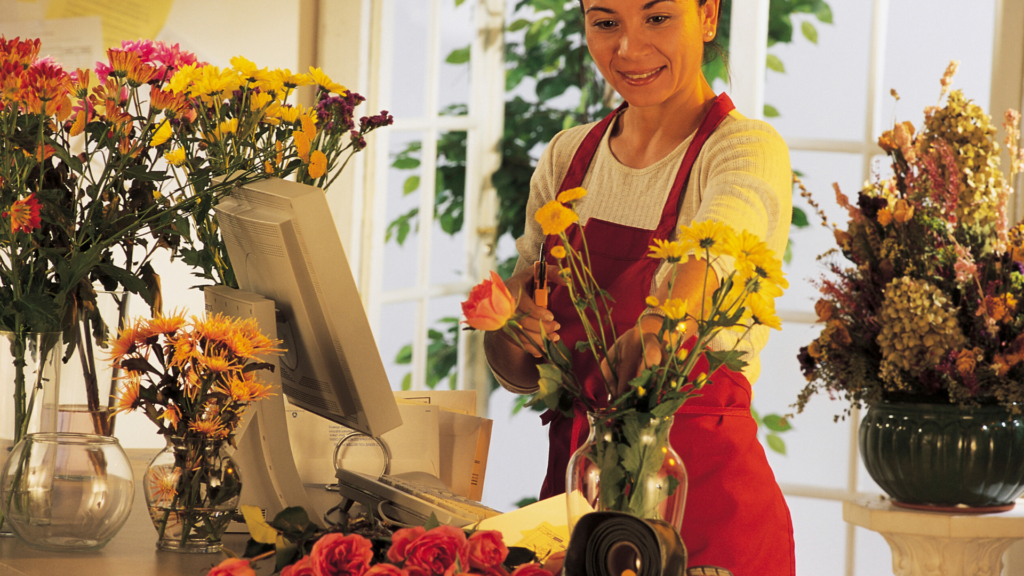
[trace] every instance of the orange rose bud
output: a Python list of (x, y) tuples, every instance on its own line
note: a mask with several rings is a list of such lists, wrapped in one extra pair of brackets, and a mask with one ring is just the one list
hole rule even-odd
[(897, 222), (904, 223), (910, 220), (913, 216), (914, 210), (914, 206), (904, 199), (900, 199), (896, 201), (893, 210), (893, 219)]
[(516, 309), (516, 302), (498, 274), (492, 271), (489, 279), (483, 281), (472, 289), (467, 300), (461, 304), (466, 324), (475, 329), (487, 331), (494, 331), (500, 329), (510, 320)]

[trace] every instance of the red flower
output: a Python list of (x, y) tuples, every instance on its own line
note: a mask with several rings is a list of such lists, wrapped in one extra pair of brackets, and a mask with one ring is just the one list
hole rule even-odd
[(209, 572), (207, 576), (256, 576), (255, 572), (252, 568), (247, 560), (234, 558), (230, 558), (223, 561)]
[(17, 200), (13, 203), (9, 212), (5, 212), (2, 216), (11, 218), (11, 228), (12, 234), (19, 231), (30, 233), (41, 225), (40, 210), (40, 205), (33, 193), (26, 198)]
[(405, 561), (407, 553), (406, 552), (408, 545), (427, 532), (421, 525), (417, 527), (401, 529), (393, 533), (392, 538), (392, 544), (387, 553), (388, 560), (395, 563), (400, 563)]
[(470, 566), (477, 569), (483, 569), (497, 566), (504, 562), (509, 552), (503, 541), (501, 533), (497, 531), (476, 531), (468, 537), (468, 550)]
[(552, 576), (552, 574), (542, 568), (541, 564), (535, 563), (521, 565), (514, 570), (511, 576)]
[(281, 572), (281, 576), (316, 576), (312, 563), (312, 556), (306, 556), (297, 562), (284, 568)]
[(318, 576), (361, 576), (368, 570), (370, 562), (373, 556), (372, 545), (369, 540), (356, 534), (345, 536), (341, 534), (333, 533), (320, 538), (314, 545), (310, 555), (314, 573)]
[(516, 301), (497, 273), (492, 271), (489, 279), (483, 281), (472, 289), (467, 300), (461, 304), (463, 313), (466, 317), (465, 323), (478, 330), (493, 331), (502, 328), (513, 315), (516, 309)]
[[(377, 564), (369, 569), (363, 576), (409, 576), (408, 572), (391, 564)], [(283, 573), (282, 576), (286, 576)]]
[(468, 547), (466, 536), (462, 530), (451, 526), (441, 525), (427, 532), (408, 545), (406, 549), (406, 567), (417, 567), (425, 569), (430, 576), (443, 576), (457, 560), (465, 571), (469, 566)]

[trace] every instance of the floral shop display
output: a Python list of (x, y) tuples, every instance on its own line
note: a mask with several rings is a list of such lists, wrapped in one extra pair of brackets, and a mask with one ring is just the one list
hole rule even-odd
[(1011, 178), (1020, 172), (1024, 158), (1019, 146), (1019, 113), (1007, 110), (1003, 123), (1011, 163), (1008, 177), (1000, 171), (1000, 149), (990, 117), (959, 90), (948, 91), (957, 65), (952, 63), (941, 80), (940, 106), (926, 107), (924, 123), (918, 130), (907, 120), (884, 132), (878, 142), (891, 161), (891, 176), (877, 178), (860, 191), (854, 203), (835, 185), (836, 198), (850, 216), (846, 229), (833, 226), (837, 246), (820, 257), (829, 270), (818, 283), (822, 296), (815, 306), (819, 321), (825, 325), (819, 336), (800, 350), (799, 361), (807, 382), (795, 406), (801, 411), (816, 392), (847, 400), (851, 407), (869, 407), (860, 429), (860, 448), (869, 474), (896, 502), (908, 506), (1005, 509), (1024, 492), (1024, 420), (1021, 415), (1024, 387), (1024, 225), (1009, 226), (1007, 215)]
[[(789, 285), (782, 274), (780, 259), (761, 241), (747, 231), (738, 233), (718, 222), (708, 221), (680, 227), (677, 241), (656, 240), (648, 256), (677, 265), (692, 257), (702, 257), (709, 267), (721, 257), (735, 258), (735, 269), (720, 282), (720, 288), (700, 306), (701, 317), (691, 315), (689, 303), (673, 297), (662, 302), (652, 295), (647, 303), (664, 315), (657, 337), (666, 354), (663, 364), (646, 365), (624, 393), (616, 394), (614, 380), (606, 373), (601, 397), (590, 396), (575, 373), (569, 349), (560, 341), (532, 342), (541, 352), (539, 389), (531, 403), (541, 403), (571, 416), (575, 405), (583, 407), (591, 423), (590, 439), (570, 459), (567, 488), (570, 528), (581, 515), (593, 510), (624, 511), (639, 517), (665, 520), (680, 530), (687, 486), (684, 466), (667, 440), (676, 411), (707, 384), (711, 375), (722, 366), (739, 372), (745, 364), (742, 350), (710, 350), (710, 343), (721, 330), (735, 330), (744, 335), (756, 324), (780, 328), (773, 301)], [(591, 274), (585, 239), (572, 206), (587, 193), (580, 188), (565, 191), (537, 211), (536, 218), (546, 235), (559, 239), (551, 251), (586, 331), (587, 339), (576, 346), (593, 354), (599, 366), (605, 360), (614, 368), (617, 359), (608, 352), (616, 339), (611, 302)], [(513, 295), (494, 272), (490, 278), (474, 288), (462, 306), (469, 327), (489, 331), (501, 330), (525, 349), (527, 342), (516, 311), (518, 295)], [(694, 336), (686, 341), (681, 337), (688, 323), (695, 327)], [(579, 233), (580, 244), (571, 242), (567, 232)]]
[[(354, 108), (363, 100), (314, 67), (306, 74), (260, 68), (239, 55), (228, 69), (208, 65), (178, 46), (148, 40), (128, 41), (107, 51), (107, 59), (92, 69), (66, 70), (51, 58), (40, 58), (41, 41), (0, 38), (0, 259), (0, 329), (11, 334), (7, 343), (15, 357), (24, 357), (29, 333), (63, 332), (64, 359), (81, 365), (93, 433), (112, 435), (115, 421), (107, 399), (114, 395), (117, 380), (99, 382), (102, 363), (95, 361), (112, 328), (120, 327), (126, 318), (125, 298), (118, 297), (117, 318), (102, 318), (97, 301), (99, 291), (137, 294), (158, 314), (161, 308), (160, 281), (151, 263), (162, 249), (174, 250), (188, 264), (198, 267), (203, 277), (231, 284), (230, 268), (210, 207), (232, 187), (270, 176), (293, 178), (327, 188), (353, 153), (365, 147), (365, 134), (392, 121), (387, 112), (354, 121)], [(3, 394), (14, 398), (14, 421), (8, 442), (16, 442), (28, 431), (27, 409), (36, 390), (18, 369), (9, 392), (5, 380)], [(298, 86), (317, 85), (316, 105), (308, 108), (289, 102)]]
[(368, 516), (347, 519), (323, 531), (311, 522), (305, 510), (295, 507), (285, 509), (268, 522), (256, 507), (243, 506), (242, 511), (251, 536), (243, 558), (228, 558), (208, 572), (208, 576), (254, 576), (262, 561), (274, 560), (274, 572), (286, 576), (442, 576), (461, 574), (495, 576), (552, 576), (554, 572), (544, 568), (533, 553), (523, 548), (508, 547), (500, 532), (491, 530), (468, 530), (430, 522), (425, 526), (397, 529), (393, 533)]
[(143, 411), (165, 437), (168, 445), (151, 462), (142, 483), (150, 515), (157, 529), (159, 549), (188, 552), (215, 552), (221, 550), (221, 539), (239, 503), (243, 473), (222, 449), (230, 443), (248, 405), (271, 394), (270, 386), (257, 379), (257, 372), (274, 366), (259, 359), (280, 352), (277, 343), (263, 336), (253, 320), (231, 319), (218, 315), (187, 319), (182, 315), (140, 319), (123, 327), (111, 344), (111, 362), (125, 374), (116, 405), (117, 412)]

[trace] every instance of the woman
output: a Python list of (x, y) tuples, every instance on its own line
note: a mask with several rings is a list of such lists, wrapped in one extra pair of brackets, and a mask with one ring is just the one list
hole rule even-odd
[[(669, 276), (676, 276), (672, 295), (696, 304), (690, 312), (698, 315), (702, 289), (710, 293), (731, 270), (730, 261), (715, 261), (708, 286), (704, 285), (705, 261), (695, 259), (673, 267), (645, 257), (654, 238), (671, 239), (678, 225), (714, 219), (758, 235), (779, 255), (785, 249), (791, 217), (791, 173), (786, 145), (769, 125), (738, 115), (726, 95), (716, 96), (701, 72), (704, 44), (715, 39), (720, 0), (581, 0), (588, 48), (605, 80), (623, 97), (625, 105), (601, 122), (558, 133), (542, 155), (531, 183), (526, 232), (516, 243), (521, 256), (508, 288), (520, 296), (519, 311), (528, 315), (521, 322), (539, 343), (542, 324), (549, 337), (563, 339), (572, 351), (574, 342), (586, 338), (564, 287), (554, 289), (548, 309), (538, 307), (532, 299), (532, 264), (545, 237), (531, 215), (560, 192), (580, 185), (590, 192), (576, 205), (599, 284), (613, 294), (616, 308), (627, 307), (634, 322), (616, 327), (619, 337), (612, 350), (621, 359), (617, 375), (582, 354), (574, 354), (574, 364), (590, 390), (600, 390), (602, 368), (624, 389), (642, 361), (660, 362), (662, 352), (654, 335), (662, 322), (643, 302), (649, 294), (668, 297)], [(720, 369), (700, 397), (688, 402), (677, 415), (670, 439), (687, 466), (690, 482), (682, 535), (690, 554), (690, 565), (714, 565), (728, 569), (738, 576), (792, 575), (795, 571), (790, 515), (756, 436), (756, 427), (750, 415), (750, 385), (761, 372), (757, 354), (767, 341), (767, 328), (758, 326), (739, 344), (749, 365), (742, 374)], [(516, 393), (533, 393), (537, 388), (537, 350), (523, 351), (497, 331), (484, 337), (488, 361), (502, 385)], [(587, 437), (587, 425), (582, 413), (571, 419), (550, 411), (542, 419), (549, 427), (549, 469), (540, 496), (547, 497), (564, 492), (568, 457)], [(731, 348), (737, 335), (723, 334), (711, 343), (714, 348)], [(549, 263), (549, 279), (557, 277)]]

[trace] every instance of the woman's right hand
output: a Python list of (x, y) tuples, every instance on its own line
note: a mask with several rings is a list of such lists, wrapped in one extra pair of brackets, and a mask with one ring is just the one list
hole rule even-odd
[[(545, 308), (537, 305), (533, 297), (534, 283), (534, 266), (528, 266), (512, 276), (506, 281), (506, 285), (513, 297), (517, 299), (517, 314), (523, 315), (518, 321), (525, 333), (526, 338), (522, 343), (525, 351), (535, 357), (541, 357), (541, 352), (538, 346), (542, 340), (541, 331), (542, 325), (544, 334), (549, 340), (556, 341), (560, 338), (557, 332), (560, 328), (551, 312)], [(558, 274), (558, 267), (553, 265), (547, 265), (547, 275), (550, 292), (555, 285), (564, 285), (564, 281)], [(501, 331), (502, 337), (515, 343), (508, 335)]]

